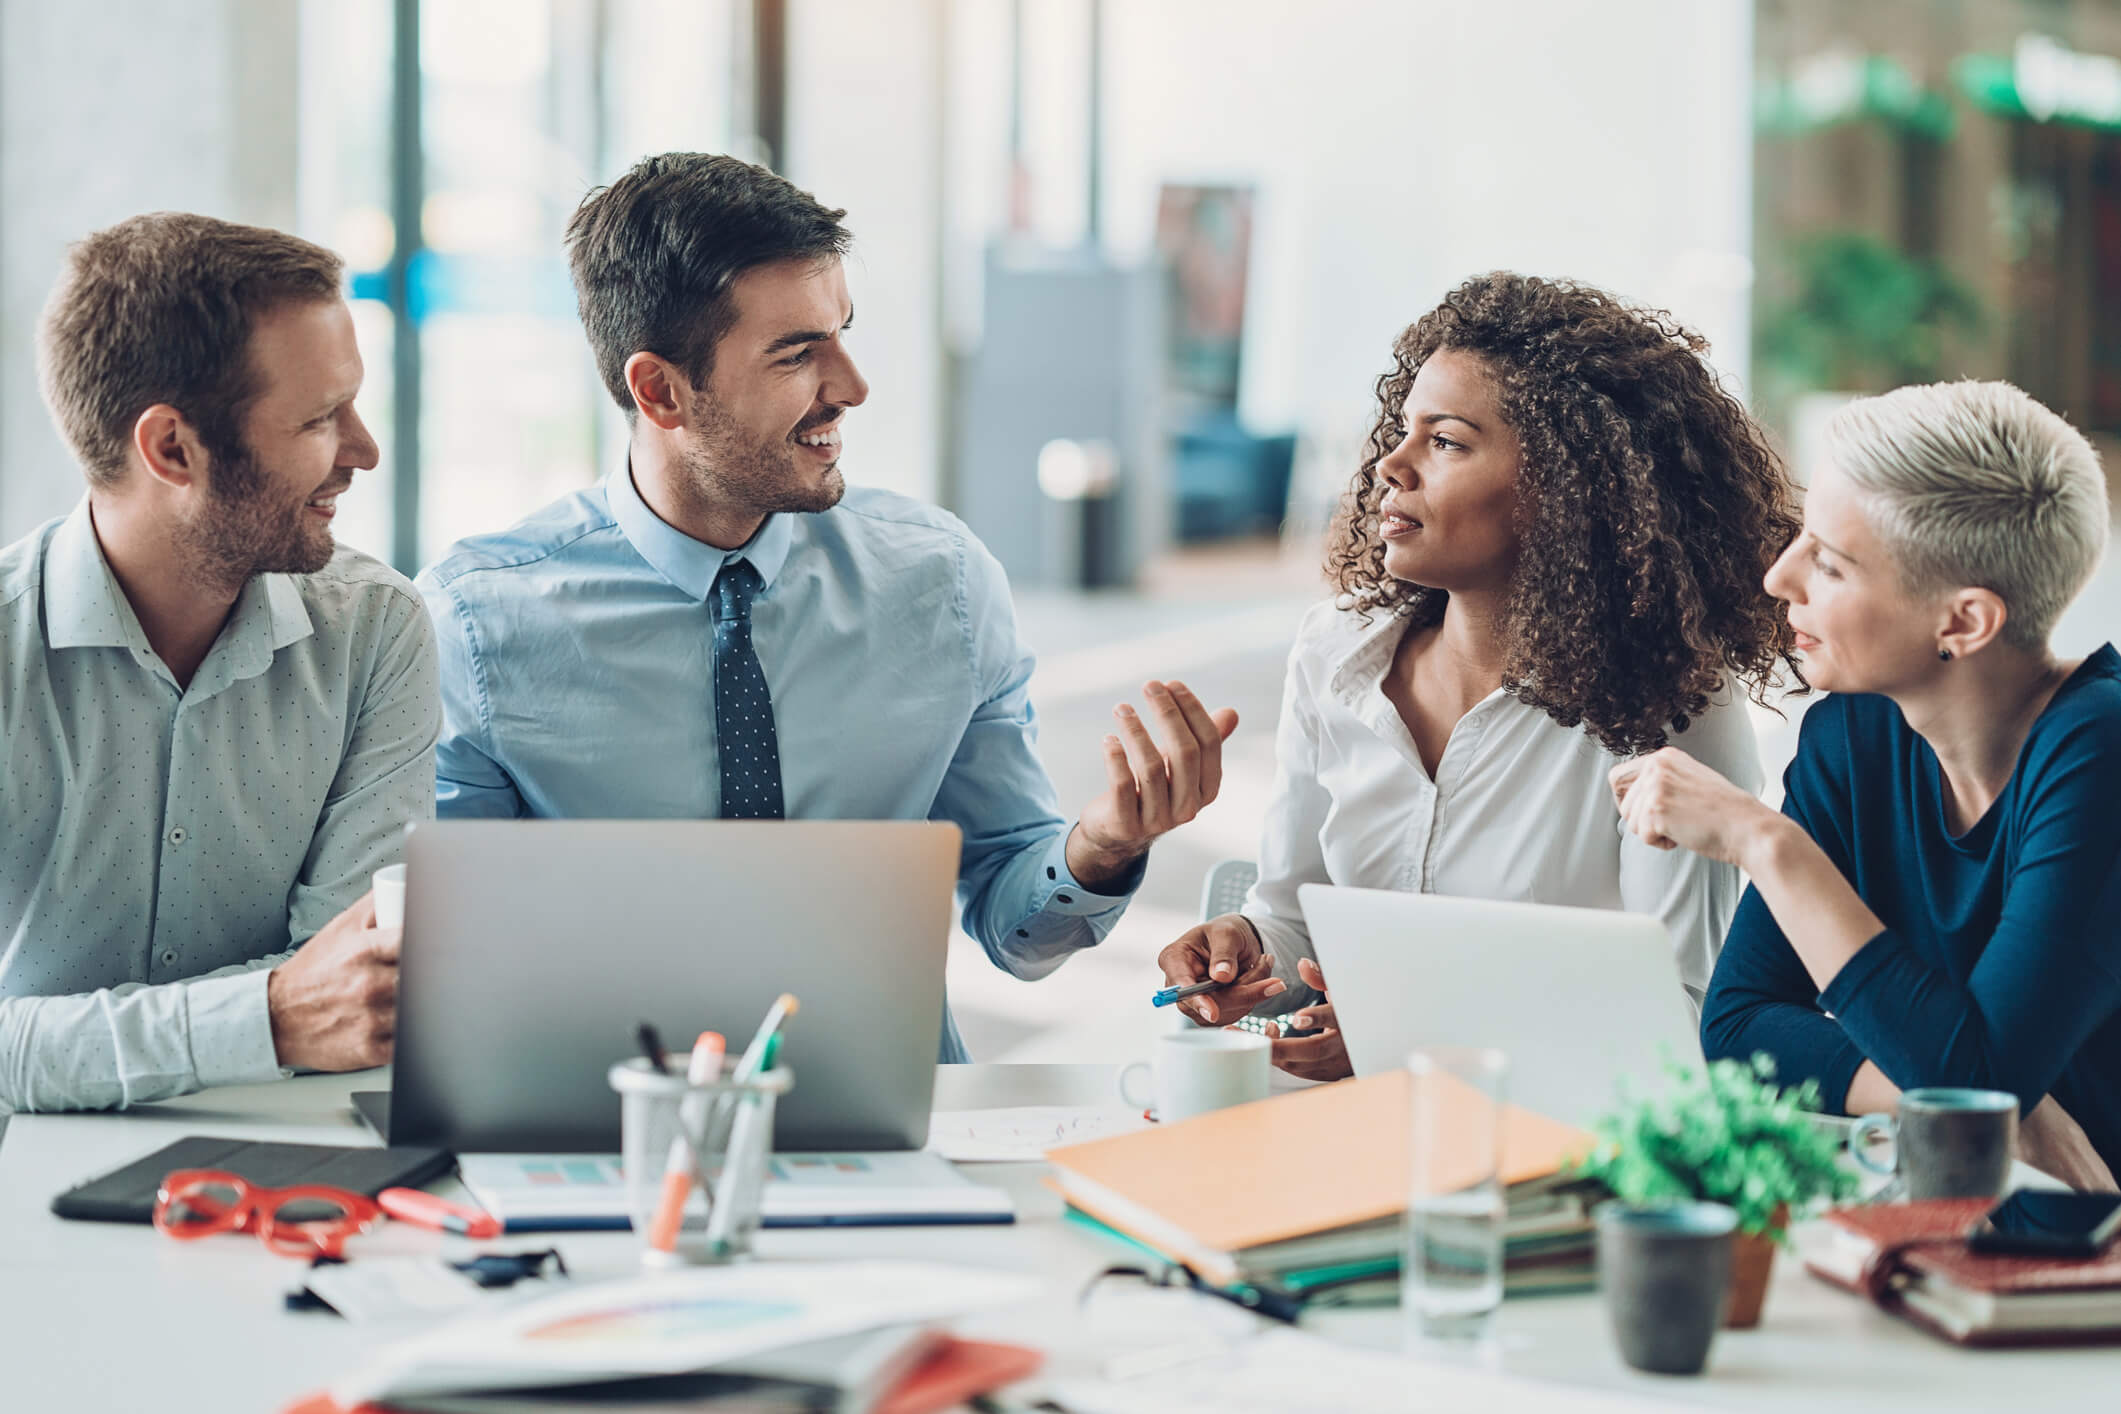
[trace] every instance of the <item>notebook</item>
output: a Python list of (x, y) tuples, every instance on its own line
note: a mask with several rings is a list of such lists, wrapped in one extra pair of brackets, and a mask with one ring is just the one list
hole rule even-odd
[(1868, 1205), (1831, 1210), (1799, 1244), (1808, 1270), (1828, 1281), (1855, 1291), (1866, 1263), (1881, 1246), (1921, 1239), (1935, 1240), (1900, 1254), (1894, 1280), (1879, 1305), (1952, 1343), (1978, 1346), (2121, 1343), (2121, 1243), (2095, 1259), (2052, 1258), (1976, 1253), (1964, 1246), (1964, 1234), (1995, 1205), (1991, 1198)]
[[(1410, 1187), (1411, 1076), (1398, 1071), (1313, 1088), (1219, 1111), (1155, 1129), (1052, 1150), (1054, 1183), (1071, 1204), (1222, 1285), (1238, 1282), (1244, 1273), (1347, 1259), (1393, 1231)], [(1565, 1165), (1592, 1147), (1591, 1135), (1511, 1105), (1505, 1115), (1501, 1177), (1512, 1207), (1527, 1215), (1550, 1208), (1555, 1192), (1572, 1184)], [(1437, 1144), (1432, 1177), (1439, 1188), (1462, 1184), (1470, 1159), (1464, 1144)], [(1451, 1098), (1441, 1118), (1440, 1133), (1464, 1132), (1475, 1097), (1469, 1093)]]
[(172, 1172), (187, 1169), (217, 1169), (232, 1172), (256, 1185), (275, 1188), (318, 1183), (373, 1196), (393, 1186), (419, 1187), (449, 1172), (454, 1156), (440, 1149), (350, 1147), (261, 1142), (195, 1135), (178, 1140), (144, 1157), (64, 1192), (52, 1199), (51, 1210), (61, 1218), (144, 1223), (151, 1221), (161, 1180)]
[[(761, 1203), (763, 1226), (774, 1228), (858, 1226), (1005, 1224), (1015, 1221), (1014, 1203), (1004, 1190), (972, 1182), (939, 1156), (922, 1150), (840, 1154), (774, 1154)], [(604, 1155), (464, 1154), (458, 1162), (463, 1182), (475, 1199), (511, 1232), (629, 1228), (628, 1192), (618, 1157)], [(704, 1212), (704, 1195), (695, 1190), (691, 1203)]]
[[(930, 1326), (1035, 1300), (1042, 1290), (1034, 1279), (1002, 1272), (928, 1262), (884, 1261), (759, 1262), (683, 1269), (614, 1280), (568, 1283), (406, 1334), (404, 1338), (364, 1353), (361, 1366), (334, 1381), (327, 1392), (295, 1407), (304, 1409), (419, 1408), (440, 1400), (506, 1395), (524, 1405), (553, 1395), (534, 1394), (603, 1385), (604, 1402), (623, 1408), (635, 1394), (658, 1394), (656, 1385), (628, 1388), (634, 1381), (747, 1371), (746, 1380), (768, 1374), (760, 1360), (791, 1348), (893, 1327)], [(953, 1346), (932, 1349), (875, 1403), (885, 1409)], [(791, 1368), (799, 1383), (816, 1387), (816, 1371)], [(749, 1391), (811, 1398), (805, 1390)]]

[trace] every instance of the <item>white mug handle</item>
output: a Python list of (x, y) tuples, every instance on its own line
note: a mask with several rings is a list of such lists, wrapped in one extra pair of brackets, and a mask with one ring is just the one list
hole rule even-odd
[(1154, 1104), (1153, 1093), (1137, 1097), (1130, 1090), (1130, 1083), (1138, 1074), (1147, 1077), (1153, 1088), (1153, 1066), (1147, 1061), (1135, 1061), (1123, 1067), (1118, 1076), (1118, 1089), (1123, 1102), (1130, 1106), (1146, 1109)]

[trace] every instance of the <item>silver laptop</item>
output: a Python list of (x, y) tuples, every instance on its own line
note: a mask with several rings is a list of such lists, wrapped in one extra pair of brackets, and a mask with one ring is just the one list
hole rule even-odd
[(408, 838), (406, 915), (392, 1084), (385, 1115), (372, 1097), (355, 1102), (393, 1145), (430, 1145), (471, 1152), (618, 1152), (619, 1103), (606, 1078), (609, 1065), (637, 1052), (637, 1027), (651, 1022), (671, 1049), (687, 1051), (701, 1030), (719, 1030), (737, 1055), (779, 992), (799, 998), (780, 1052), (796, 1083), (778, 1107), (775, 1140), (781, 1150), (918, 1149), (926, 1140), (940, 1036), (944, 967), (961, 841), (956, 826), (929, 822), (445, 821), (417, 826)]
[(1560, 1121), (1582, 1125), (1613, 1107), (1616, 1081), (1627, 1077), (1638, 1095), (1661, 1088), (1666, 1053), (1682, 1063), (1698, 1063), (1701, 1055), (1693, 1007), (1680, 981), (1667, 932), (1657, 918), (1620, 912), (1305, 884), (1298, 890), (1304, 915), (1358, 1077), (1402, 1066), (1410, 1049), (1425, 1045), (1495, 1046), (1508, 1053), (1508, 1099)]

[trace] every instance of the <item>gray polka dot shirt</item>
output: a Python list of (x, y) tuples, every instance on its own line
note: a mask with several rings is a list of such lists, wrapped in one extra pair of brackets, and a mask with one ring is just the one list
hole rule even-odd
[(115, 1107), (280, 1075), (266, 1007), (268, 969), (366, 891), (372, 871), (399, 857), (404, 827), (433, 813), (433, 752), (441, 721), (432, 627), (410, 583), (380, 563), (342, 548), (320, 573), (254, 577), (187, 687), (181, 690), (154, 652), (101, 554), (86, 504), (0, 552), (0, 1111)]

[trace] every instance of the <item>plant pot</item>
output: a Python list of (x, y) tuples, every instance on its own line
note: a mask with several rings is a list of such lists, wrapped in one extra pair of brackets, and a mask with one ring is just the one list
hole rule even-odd
[(1759, 1323), (1776, 1252), (1777, 1244), (1765, 1235), (1739, 1233), (1734, 1238), (1729, 1296), (1723, 1326), (1728, 1329), (1751, 1329)]

